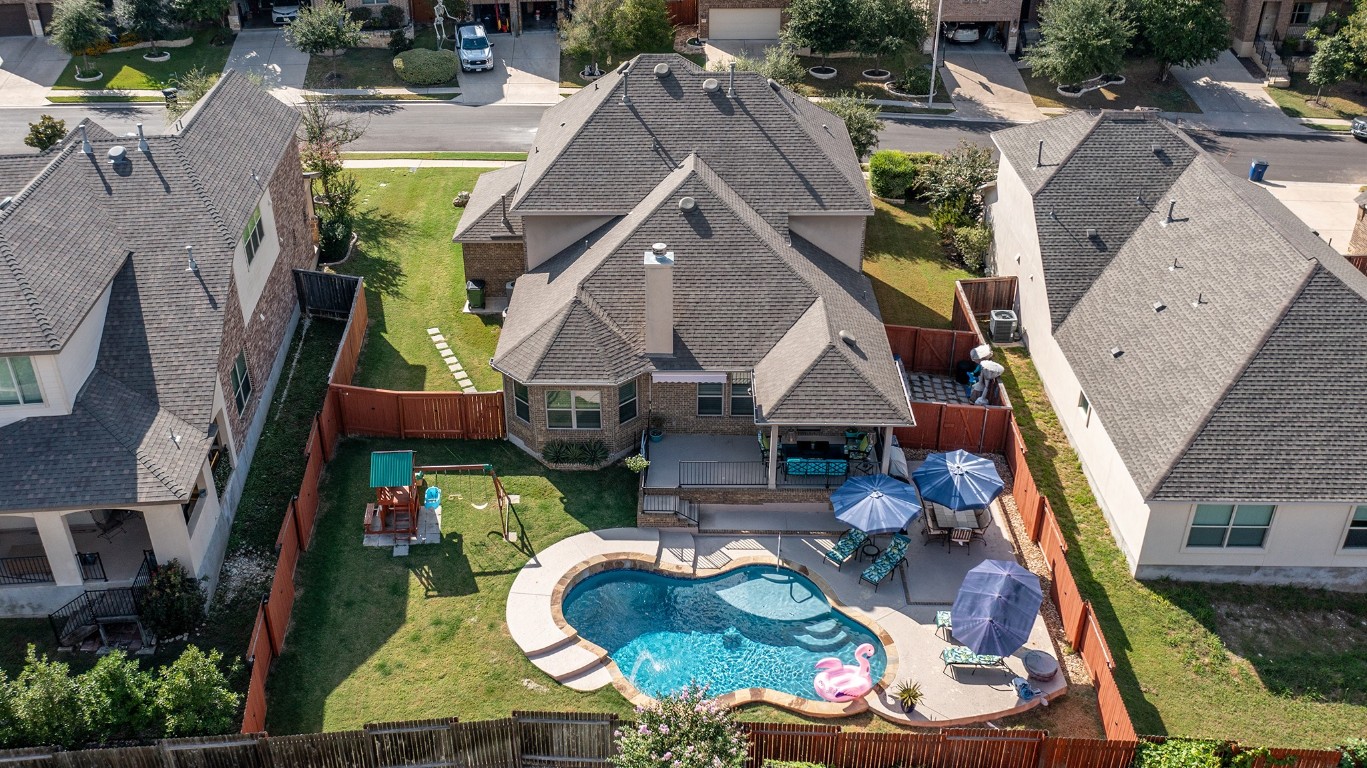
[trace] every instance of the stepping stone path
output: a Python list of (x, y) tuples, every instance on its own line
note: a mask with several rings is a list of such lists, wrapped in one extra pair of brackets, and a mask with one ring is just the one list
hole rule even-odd
[(476, 393), (477, 389), (473, 384), (468, 374), (452, 350), (438, 327), (433, 327), (426, 330), (447, 367), (453, 376), (457, 385), (466, 393)]

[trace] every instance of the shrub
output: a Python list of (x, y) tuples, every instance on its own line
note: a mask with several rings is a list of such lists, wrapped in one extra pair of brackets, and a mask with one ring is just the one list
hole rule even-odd
[(542, 452), (543, 459), (549, 463), (557, 464), (568, 463), (571, 449), (571, 442), (562, 440), (550, 440), (544, 446)]
[(43, 113), (37, 123), (29, 123), (29, 131), (24, 140), (25, 145), (44, 151), (59, 143), (66, 134), (66, 122)]
[(93, 668), (78, 677), (77, 682), (81, 721), (91, 739), (100, 743), (138, 738), (150, 727), (148, 706), (154, 683), (153, 679), (121, 651), (114, 651), (101, 658)]
[(405, 20), (403, 11), (400, 7), (393, 5), (386, 5), (381, 8), (379, 19), (380, 26), (384, 28), (395, 28), (403, 26)]
[[(806, 69), (798, 56), (795, 48), (785, 40), (779, 43), (765, 48), (763, 59), (754, 59), (742, 54), (737, 55), (734, 60), (737, 71), (756, 72), (783, 85), (791, 88), (801, 82), (806, 74)], [(723, 72), (728, 70), (728, 64), (718, 59), (708, 64), (708, 70)]]
[(1139, 741), (1132, 764), (1132, 768), (1221, 768), (1221, 759), (1219, 751), (1222, 746), (1219, 742), (1173, 738), (1168, 738), (1163, 744), (1156, 744), (1151, 742)]
[(918, 194), (934, 207), (941, 206), (956, 200), (962, 201), (964, 214), (970, 220), (976, 220), (981, 213), (981, 201), (978, 195), (978, 188), (996, 178), (996, 164), (989, 149), (961, 142), (957, 148), (946, 152), (934, 162), (927, 165), (918, 175), (916, 185)]
[(1350, 738), (1338, 746), (1342, 753), (1339, 768), (1367, 768), (1367, 739), (1361, 738)]
[(398, 76), (406, 83), (431, 86), (447, 82), (455, 76), (459, 66), (458, 55), (452, 51), (443, 49), (439, 51), (415, 48), (401, 53), (394, 58), (393, 65)]
[(348, 13), (351, 19), (362, 24), (363, 27), (371, 26), (374, 16), (374, 12), (372, 8), (368, 6), (359, 6), (348, 9)]
[(636, 727), (615, 732), (619, 753), (611, 759), (617, 768), (658, 768), (665, 765), (674, 768), (739, 768), (746, 763), (748, 747), (746, 738), (730, 709), (708, 698), (704, 688), (692, 685), (675, 694), (661, 697), (647, 706), (637, 708)]
[(163, 640), (187, 634), (192, 631), (204, 620), (206, 595), (202, 581), (196, 578), (177, 560), (173, 560), (158, 567), (151, 575), (142, 606), (142, 619), (148, 630), (157, 637)]
[(930, 90), (931, 70), (926, 66), (918, 66), (904, 70), (902, 74), (893, 84), (893, 88), (902, 93), (919, 96), (928, 94)]
[(396, 56), (406, 51), (412, 50), (414, 46), (414, 42), (412, 38), (408, 37), (404, 29), (395, 29), (391, 34), (388, 46), (390, 53)]
[(871, 187), (877, 196), (893, 198), (903, 198), (908, 196), (908, 191), (913, 187), (920, 166), (912, 159), (912, 154), (896, 150), (883, 150), (872, 154), (869, 163)]
[[(239, 702), (239, 696), (230, 685), (224, 671), (220, 666), (222, 655), (217, 649), (205, 653), (191, 644), (177, 660), (162, 670), (155, 688), (152, 710), (155, 721), (162, 725), (164, 737), (172, 737), (226, 733), (235, 729)], [(236, 672), (235, 662), (229, 671)]]
[(984, 225), (957, 226), (953, 231), (952, 240), (954, 248), (958, 251), (965, 266), (974, 273), (982, 273), (992, 241), (992, 230)]
[(945, 201), (932, 204), (930, 210), (932, 226), (944, 236), (952, 236), (954, 228), (970, 226), (974, 223), (974, 219), (965, 212), (968, 204), (964, 197), (956, 197)]
[(542, 458), (549, 463), (558, 464), (573, 464), (597, 466), (606, 462), (610, 455), (606, 442), (596, 439), (587, 441), (553, 440), (546, 443), (542, 451)]
[(763, 764), (762, 768), (827, 768), (824, 764), (810, 762), (794, 761), (787, 761), (766, 759)]
[(38, 657), (33, 645), (28, 645), (25, 666), (14, 681), (9, 695), (16, 741), (24, 746), (53, 745), (67, 747), (77, 746), (86, 740), (78, 718), (72, 715), (79, 712), (78, 689), (75, 678), (70, 675), (68, 664), (51, 661), (45, 656)]
[(629, 457), (625, 459), (625, 465), (631, 472), (639, 473), (643, 471), (650, 465), (650, 461), (643, 455), (638, 454)]

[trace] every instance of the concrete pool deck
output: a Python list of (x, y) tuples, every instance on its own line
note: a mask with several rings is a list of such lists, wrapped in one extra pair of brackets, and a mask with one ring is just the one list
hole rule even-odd
[[(1000, 524), (1002, 510), (994, 504), (995, 525), (986, 541), (965, 552), (961, 547), (921, 546), (917, 535), (908, 551), (908, 566), (875, 589), (857, 578), (869, 561), (851, 562), (839, 571), (822, 556), (835, 540), (828, 536), (782, 536), (759, 536), (698, 534), (679, 529), (621, 528), (589, 532), (564, 539), (534, 556), (518, 574), (508, 597), (507, 624), (513, 639), (536, 666), (562, 684), (584, 692), (613, 685), (636, 705), (649, 701), (620, 672), (604, 650), (583, 639), (564, 620), (558, 603), (566, 590), (585, 574), (611, 567), (637, 567), (696, 577), (708, 577), (743, 565), (779, 562), (785, 566), (812, 578), (837, 608), (876, 632), (888, 648), (888, 673), (866, 698), (843, 705), (809, 700), (762, 689), (747, 689), (722, 698), (732, 704), (764, 702), (817, 717), (839, 717), (869, 710), (892, 722), (920, 726), (954, 726), (982, 722), (1028, 710), (1067, 691), (1063, 671), (1049, 682), (1031, 681), (1044, 695), (1026, 703), (1017, 696), (1010, 679), (1027, 676), (1021, 658), (1032, 649), (1058, 656), (1042, 617), (1037, 617), (1029, 642), (1006, 660), (1009, 670), (945, 668), (939, 653), (951, 644), (935, 632), (935, 611), (949, 609), (965, 571), (985, 559), (1014, 559)], [(902, 680), (918, 680), (926, 696), (913, 713), (903, 713), (889, 691)]]

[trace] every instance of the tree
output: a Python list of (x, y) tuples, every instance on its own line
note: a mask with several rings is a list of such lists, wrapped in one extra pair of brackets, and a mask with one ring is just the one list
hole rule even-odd
[(1358, 70), (1358, 62), (1349, 37), (1341, 33), (1328, 38), (1323, 38), (1317, 43), (1316, 50), (1310, 60), (1310, 66), (1307, 78), (1309, 82), (1317, 87), (1315, 101), (1322, 104), (1322, 92), (1324, 87), (1335, 85), (1354, 76)]
[[(299, 51), (312, 56), (335, 53), (340, 50), (359, 46), (363, 40), (362, 24), (354, 19), (341, 4), (327, 1), (315, 6), (301, 5), (296, 19), (287, 25), (284, 32), (287, 43)], [(337, 78), (335, 58), (330, 60), (329, 80)]]
[(154, 684), (152, 678), (122, 651), (114, 651), (102, 657), (94, 667), (77, 678), (77, 693), (82, 724), (91, 739), (100, 743), (138, 738), (146, 732), (150, 725), (148, 721), (148, 701)]
[(177, 90), (176, 99), (167, 105), (168, 117), (173, 120), (182, 116), (190, 110), (216, 83), (220, 76), (219, 72), (208, 72), (198, 66), (183, 74), (172, 78), (171, 82)]
[(23, 142), (27, 145), (45, 151), (60, 142), (66, 135), (66, 121), (54, 118), (50, 115), (43, 114), (37, 123), (29, 123), (29, 131)]
[[(230, 732), (236, 727), (235, 719), (240, 698), (230, 685), (226, 674), (220, 666), (223, 656), (216, 649), (205, 653), (192, 644), (171, 664), (161, 670), (152, 699), (153, 720), (162, 726), (163, 735), (167, 737), (219, 734)], [(235, 662), (229, 671), (235, 673), (237, 666)]]
[(862, 55), (875, 58), (880, 69), (882, 58), (922, 45), (927, 33), (924, 9), (920, 5), (901, 0), (856, 0), (857, 27), (853, 41), (854, 50)]
[(165, 35), (167, 24), (166, 20), (170, 11), (168, 0), (115, 0), (113, 8), (115, 19), (119, 25), (134, 32), (142, 39), (151, 42), (151, 55), (159, 56), (156, 41)]
[(806, 47), (822, 57), (823, 65), (827, 54), (847, 49), (857, 32), (857, 21), (853, 0), (792, 0), (788, 9), (789, 19), (784, 38), (797, 47)]
[(26, 746), (51, 745), (73, 748), (85, 742), (79, 716), (78, 688), (67, 664), (49, 660), (45, 655), (39, 657), (31, 643), (27, 649), (25, 666), (12, 684), (10, 705), (18, 742)]
[(623, 0), (617, 10), (616, 26), (619, 31), (617, 42), (619, 55), (628, 56), (640, 52), (671, 52), (673, 45), (673, 26), (670, 22), (666, 0)]
[(1160, 66), (1158, 82), (1166, 82), (1173, 66), (1190, 67), (1213, 61), (1230, 45), (1230, 26), (1225, 14), (1224, 0), (1143, 0), (1138, 9), (1140, 32)]
[(83, 66), (78, 67), (77, 76), (90, 73), (89, 49), (105, 40), (111, 32), (105, 22), (105, 10), (101, 0), (57, 0), (54, 7), (52, 21), (50, 26), (51, 36), (58, 46), (69, 55), (82, 57)]
[(883, 122), (878, 119), (878, 109), (868, 97), (853, 93), (843, 93), (835, 97), (821, 102), (822, 107), (843, 120), (857, 156), (861, 159), (868, 155), (878, 143), (878, 135), (884, 126)]
[[(802, 64), (792, 44), (787, 41), (780, 41), (777, 45), (766, 46), (763, 59), (753, 59), (741, 53), (734, 58), (736, 71), (753, 72), (791, 88), (801, 82), (806, 73), (806, 69)], [(728, 63), (720, 60), (713, 60), (707, 65), (710, 71), (727, 72), (729, 68)]]
[(1098, 75), (1117, 72), (1123, 64), (1123, 58), (1134, 32), (1134, 25), (1118, 0), (1051, 0), (1041, 11), (1040, 42), (1031, 48), (1026, 58), (1034, 73), (1060, 85), (1077, 83)]
[(305, 100), (300, 107), (301, 119), (299, 133), (301, 163), (305, 171), (317, 173), (324, 198), (332, 197), (332, 181), (343, 169), (341, 153), (343, 147), (363, 136), (367, 126), (352, 114), (344, 113), (336, 109), (332, 101), (310, 98)]
[(171, 10), (174, 18), (181, 23), (187, 25), (207, 25), (222, 26), (231, 5), (232, 0), (170, 0)]
[(619, 28), (618, 0), (577, 0), (571, 15), (560, 20), (560, 29), (563, 50), (573, 57), (587, 59), (589, 63), (586, 71), (599, 76), (602, 72), (598, 62), (612, 63), (611, 58), (621, 36)]

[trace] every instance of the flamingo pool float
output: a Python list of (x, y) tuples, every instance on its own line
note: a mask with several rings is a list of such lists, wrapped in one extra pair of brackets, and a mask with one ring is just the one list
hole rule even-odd
[(817, 662), (816, 667), (821, 670), (814, 679), (815, 690), (823, 699), (833, 702), (843, 702), (850, 701), (863, 697), (873, 688), (873, 682), (870, 677), (869, 659), (874, 655), (875, 649), (870, 643), (863, 643), (853, 651), (859, 665), (845, 665), (838, 657), (826, 657)]

